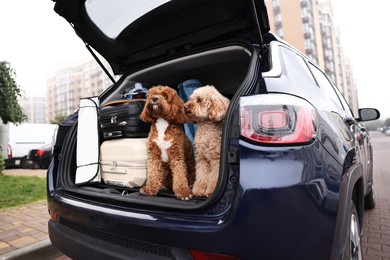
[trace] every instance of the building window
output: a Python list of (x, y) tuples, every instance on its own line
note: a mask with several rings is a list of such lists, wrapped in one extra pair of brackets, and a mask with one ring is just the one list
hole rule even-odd
[(282, 21), (282, 17), (281, 13), (279, 13), (274, 16), (275, 22), (276, 23), (277, 22), (281, 22)]
[(284, 33), (282, 28), (279, 28), (275, 30), (276, 35), (277, 35), (282, 38), (284, 37)]
[(279, 7), (280, 5), (280, 0), (272, 0), (272, 6), (275, 7)]

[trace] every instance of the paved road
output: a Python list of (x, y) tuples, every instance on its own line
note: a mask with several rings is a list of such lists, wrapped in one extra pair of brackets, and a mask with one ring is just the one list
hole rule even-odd
[(363, 235), (362, 240), (364, 260), (379, 260), (390, 259), (390, 136), (387, 136), (379, 132), (370, 132), (373, 147), (374, 159), (374, 182), (376, 202), (376, 207), (372, 210), (366, 210), (364, 215), (363, 226)]

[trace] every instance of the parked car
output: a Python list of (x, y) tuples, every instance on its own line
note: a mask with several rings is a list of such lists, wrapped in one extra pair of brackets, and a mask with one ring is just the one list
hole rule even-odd
[(26, 167), (31, 168), (36, 168), (47, 169), (49, 166), (51, 162), (52, 158), (52, 145), (53, 144), (49, 143), (37, 149), (33, 149), (28, 152), (27, 157)]
[[(59, 127), (54, 149), (54, 159), (48, 170), (48, 206), (51, 218), (48, 224), (50, 240), (54, 246), (73, 259), (361, 259), (362, 250), (360, 240), (365, 202), (367, 207), (374, 207), (371, 145), (367, 134), (364, 142), (357, 140), (359, 129), (358, 123), (379, 118), (379, 111), (372, 108), (361, 108), (355, 116), (337, 88), (316, 64), (293, 47), (270, 32), (266, 9), (263, 1), (240, 0), (160, 1), (113, 1), (55, 0), (55, 11), (71, 23), (77, 35), (109, 62), (114, 73), (122, 77), (89, 103), (99, 105), (96, 109), (92, 107), (86, 115), (83, 110), (68, 117)], [(177, 200), (168, 190), (153, 196), (144, 196), (136, 189), (104, 184), (99, 177), (99, 147), (102, 141), (97, 112), (103, 105), (120, 98), (128, 82), (137, 82), (148, 88), (161, 83), (176, 88), (184, 79), (198, 78), (204, 84), (212, 84), (231, 101), (223, 126), (219, 179), (214, 193), (208, 197)], [(80, 124), (90, 126), (92, 131), (79, 131)], [(77, 180), (80, 172), (89, 177), (82, 181)], [(94, 123), (89, 125), (84, 122), (89, 117)]]
[(9, 127), (7, 132), (8, 138), (8, 144), (7, 155), (5, 160), (5, 164), (6, 168), (22, 168), (27, 167), (27, 156), (30, 150), (39, 148), (45, 144), (49, 143), (53, 140), (53, 135), (57, 126), (56, 124), (44, 124), (24, 123), (17, 125), (9, 123)]
[(390, 136), (390, 126), (385, 126), (382, 128), (382, 132), (386, 135)]

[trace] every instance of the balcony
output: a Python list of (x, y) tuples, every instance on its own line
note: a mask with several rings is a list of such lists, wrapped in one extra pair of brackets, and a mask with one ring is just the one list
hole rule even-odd
[(300, 2), (301, 8), (306, 8), (304, 7), (309, 8), (311, 7), (311, 1), (307, 0), (301, 0), (301, 4)]
[(306, 54), (309, 55), (313, 54), (314, 51), (313, 48), (309, 47), (310, 48), (306, 48)]
[(302, 18), (302, 22), (305, 23), (310, 23), (310, 18), (307, 16), (303, 16)]

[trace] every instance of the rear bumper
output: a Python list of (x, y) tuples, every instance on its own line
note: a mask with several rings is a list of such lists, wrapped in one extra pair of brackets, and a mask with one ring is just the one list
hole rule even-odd
[(4, 160), (5, 164), (6, 169), (7, 168), (16, 167), (21, 167), (23, 162), (24, 158), (9, 158)]
[[(317, 206), (307, 194), (307, 188), (295, 187), (286, 189), (254, 190), (245, 192), (241, 198), (235, 214), (224, 221), (205, 224), (202, 220), (186, 219), (173, 215), (163, 218), (157, 215), (130, 213), (126, 211), (112, 210), (93, 205), (87, 205), (82, 202), (66, 199), (55, 202), (49, 200), (49, 208), (55, 209), (60, 217), (56, 223), (49, 221), (49, 235), (52, 242), (55, 247), (73, 259), (124, 259), (191, 259), (188, 250), (192, 250), (227, 255), (244, 259), (330, 259), (336, 220), (336, 213)], [(169, 252), (162, 256), (154, 252)]]
[(187, 250), (163, 246), (144, 242), (115, 235), (106, 233), (99, 231), (85, 228), (76, 224), (61, 220), (62, 224), (49, 221), (48, 226), (50, 240), (55, 247), (68, 256), (73, 259), (146, 259), (150, 260), (177, 259), (192, 259)]

